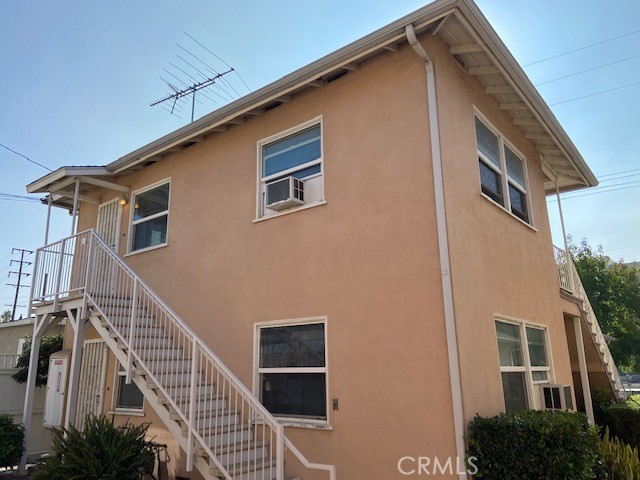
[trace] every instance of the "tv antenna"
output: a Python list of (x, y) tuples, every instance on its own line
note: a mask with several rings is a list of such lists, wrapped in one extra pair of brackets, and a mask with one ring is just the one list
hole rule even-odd
[(154, 106), (173, 100), (170, 113), (173, 114), (177, 101), (182, 98), (191, 95), (192, 97), (191, 123), (194, 121), (194, 117), (196, 97), (196, 92), (212, 85), (220, 78), (234, 71), (234, 69), (232, 68), (224, 72), (219, 73), (200, 82), (192, 84), (181, 90), (178, 89), (169, 82), (165, 80), (165, 82), (174, 92), (150, 104), (150, 106)]

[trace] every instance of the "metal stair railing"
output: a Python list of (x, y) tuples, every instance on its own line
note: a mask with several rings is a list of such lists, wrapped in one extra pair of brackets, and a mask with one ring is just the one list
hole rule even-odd
[(571, 293), (582, 301), (584, 314), (588, 327), (604, 366), (608, 379), (615, 391), (619, 399), (625, 399), (624, 388), (604, 335), (599, 324), (597, 317), (582, 283), (580, 276), (574, 263), (570, 255), (558, 247), (554, 246), (554, 253), (558, 270), (559, 279), (561, 288), (567, 292)]
[[(286, 447), (308, 468), (328, 471), (332, 480), (336, 477), (334, 466), (311, 463), (285, 438), (283, 426), (277, 420), (217, 356), (103, 240), (92, 228), (40, 248), (36, 252), (29, 310), (36, 303), (58, 302), (74, 295), (82, 295), (84, 316), (89, 305), (98, 312), (118, 336), (123, 347), (127, 352), (127, 380), (131, 378), (135, 362), (170, 405), (182, 422), (187, 438), (187, 469), (192, 470), (196, 448), (203, 449), (222, 476), (229, 480), (254, 472), (267, 472), (268, 478), (284, 479), (284, 453)], [(260, 459), (256, 449), (268, 445), (267, 454)], [(244, 464), (250, 465), (240, 472), (233, 465)], [(224, 452), (225, 462), (220, 461), (218, 452)]]

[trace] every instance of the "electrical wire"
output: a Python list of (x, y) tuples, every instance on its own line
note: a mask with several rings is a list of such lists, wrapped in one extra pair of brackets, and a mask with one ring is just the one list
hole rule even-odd
[(0, 144), (0, 147), (2, 147), (11, 152), (25, 159), (30, 162), (47, 170), (50, 172), (54, 171), (53, 170), (31, 159), (25, 155), (18, 152), (6, 146), (7, 145)]
[(640, 81), (633, 83), (601, 91), (586, 95), (554, 103), (548, 105), (550, 106), (555, 106), (575, 101), (611, 92), (637, 85), (639, 85)]
[(640, 168), (619, 172), (605, 174), (598, 176), (599, 180), (601, 178), (607, 177), (629, 173), (633, 172), (640, 171)]
[(640, 32), (640, 29), (638, 29), (612, 38), (611, 38), (598, 42), (565, 52), (558, 54), (545, 58), (527, 64), (521, 65), (524, 67), (528, 67), (534, 65), (577, 52), (619, 39)]
[(561, 77), (535, 84), (535, 86), (539, 86), (559, 81), (574, 76), (592, 71), (609, 66), (625, 62), (640, 57), (640, 53), (639, 55), (637, 55), (609, 63), (601, 65), (584, 70), (566, 75)]
[[(562, 199), (563, 201), (569, 199), (587, 196), (602, 194), (629, 189), (636, 188), (640, 187), (640, 183), (636, 185), (622, 187), (609, 190), (600, 191), (578, 194), (579, 195), (563, 196)], [(558, 200), (555, 198), (550, 198), (546, 200), (549, 202), (554, 202)]]
[(605, 249), (605, 251), (611, 251), (628, 249), (640, 247), (640, 244), (635, 244), (637, 245), (626, 246), (628, 247), (620, 247)]

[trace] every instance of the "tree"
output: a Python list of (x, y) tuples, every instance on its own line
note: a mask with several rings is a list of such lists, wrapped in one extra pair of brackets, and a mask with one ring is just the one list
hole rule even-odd
[(3, 323), (11, 321), (12, 317), (12, 313), (11, 310), (6, 309), (0, 316), (0, 322)]
[[(63, 349), (63, 334), (42, 336), (40, 347), (37, 370), (36, 383), (38, 387), (46, 385), (48, 373), (50, 355)], [(12, 377), (17, 383), (26, 383), (27, 380), (31, 349), (30, 337), (28, 337), (25, 345), (25, 349), (18, 360), (17, 365), (18, 371)]]
[(602, 332), (615, 338), (609, 346), (611, 352), (617, 366), (622, 370), (627, 372), (640, 370), (640, 268), (633, 264), (626, 264), (621, 261), (616, 263), (606, 256), (601, 245), (595, 251), (584, 239), (579, 246), (571, 245), (570, 250), (583, 285), (600, 324)]

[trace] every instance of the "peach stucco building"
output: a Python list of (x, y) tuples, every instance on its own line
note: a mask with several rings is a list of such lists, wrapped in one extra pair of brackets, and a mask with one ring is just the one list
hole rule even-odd
[[(275, 479), (385, 479), (419, 475), (418, 457), (463, 459), (465, 427), (474, 416), (524, 408), (565, 408), (591, 412), (589, 385), (605, 386), (621, 396), (618, 374), (570, 259), (552, 243), (545, 196), (598, 184), (582, 157), (491, 26), (471, 0), (440, 0), (103, 167), (63, 167), (27, 186), (29, 192), (47, 192), (50, 205), (74, 212), (74, 230), (68, 240), (48, 239), (38, 253), (32, 296), (37, 338), (55, 317), (67, 317), (66, 347), (71, 353), (63, 423), (81, 425), (87, 413), (113, 413), (117, 419), (151, 422), (150, 434), (170, 446), (170, 474), (184, 478)], [(444, 477), (467, 476), (453, 467)]]

